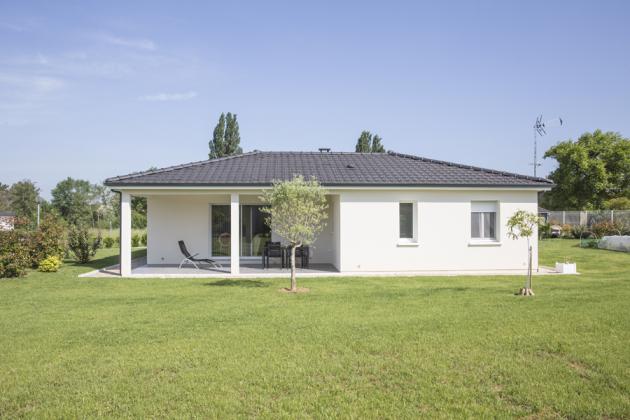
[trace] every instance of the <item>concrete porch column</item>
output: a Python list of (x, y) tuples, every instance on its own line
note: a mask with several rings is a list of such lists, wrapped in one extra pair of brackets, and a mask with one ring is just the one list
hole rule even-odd
[(240, 212), (239, 193), (231, 193), (231, 212), (230, 214), (231, 226), (230, 230), (231, 246), (230, 260), (231, 274), (239, 274), (240, 264), (240, 257), (239, 259), (240, 251)]
[(128, 192), (121, 191), (120, 200), (120, 272), (121, 276), (131, 276), (131, 196)]

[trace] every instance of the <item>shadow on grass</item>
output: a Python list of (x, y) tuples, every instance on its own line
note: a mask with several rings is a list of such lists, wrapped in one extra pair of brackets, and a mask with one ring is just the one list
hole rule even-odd
[[(119, 264), (119, 255), (118, 253), (105, 257), (93, 259), (87, 263), (82, 264), (71, 258), (64, 261), (66, 265), (74, 267), (80, 267), (89, 268), (93, 270), (100, 269), (110, 266)], [(146, 256), (146, 249), (142, 248), (143, 249), (136, 249), (132, 250), (132, 260), (141, 257)]]
[(226, 279), (208, 283), (204, 283), (203, 286), (217, 286), (238, 287), (252, 288), (257, 287), (269, 287), (269, 284), (261, 281), (255, 280), (237, 280)]

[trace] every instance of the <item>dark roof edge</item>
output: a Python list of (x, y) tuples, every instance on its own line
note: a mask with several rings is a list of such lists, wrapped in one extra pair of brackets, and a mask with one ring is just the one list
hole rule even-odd
[[(553, 187), (554, 184), (459, 184), (406, 184), (360, 183), (320, 183), (324, 187), (358, 187), (381, 188), (398, 188), (402, 187), (417, 188), (498, 188), (520, 188)], [(247, 187), (270, 187), (272, 183), (118, 183), (107, 181), (104, 184), (109, 187), (116, 187), (120, 188), (129, 187), (160, 187), (164, 188), (175, 187), (236, 187), (240, 188)]]
[(256, 150), (254, 151), (248, 152), (237, 155), (226, 156), (218, 158), (192, 162), (153, 170), (149, 170), (137, 172), (130, 174), (111, 177), (106, 179), (103, 184), (107, 185), (118, 180), (123, 180), (135, 178), (141, 176), (168, 172), (179, 169), (197, 166), (213, 162), (233, 159), (260, 153), (260, 151)]
[(532, 181), (553, 185), (553, 181), (545, 178), (529, 176), (510, 172), (496, 170), (457, 163), (412, 155), (400, 153), (389, 150), (387, 153), (391, 155), (410, 159), (439, 164), (461, 168), (474, 170), (511, 177), (521, 179), (526, 179)]

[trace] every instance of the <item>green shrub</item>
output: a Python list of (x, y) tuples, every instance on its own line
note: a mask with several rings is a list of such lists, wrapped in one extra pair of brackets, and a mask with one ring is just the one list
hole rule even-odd
[(30, 232), (30, 250), (31, 266), (34, 268), (38, 267), (39, 263), (43, 260), (51, 256), (55, 256), (61, 259), (64, 255), (66, 250), (65, 227), (61, 219), (51, 214), (47, 214), (42, 220), (38, 229), (34, 231)]
[[(576, 239), (580, 239), (582, 237), (587, 237), (590, 235), (586, 232), (590, 232), (586, 226), (580, 225), (572, 225), (569, 230), (571, 235), (566, 237), (571, 237)], [(564, 226), (563, 228), (563, 233), (564, 231)]]
[(0, 231), (0, 278), (17, 277), (25, 275), (27, 269), (30, 265), (29, 244), (28, 232), (18, 229), (8, 231)]
[(148, 233), (144, 232), (141, 237), (141, 244), (145, 246), (147, 245), (147, 234)]
[(543, 219), (545, 218), (539, 218), (538, 231), (539, 239), (551, 238), (551, 233), (552, 231), (551, 226), (548, 222)]
[(132, 218), (131, 222), (133, 230), (134, 229), (142, 229), (146, 228), (147, 224), (147, 219), (146, 215), (135, 211), (133, 211), (132, 214)]
[(76, 260), (80, 263), (87, 263), (95, 255), (101, 244), (101, 239), (100, 232), (96, 238), (91, 238), (89, 232), (86, 228), (81, 226), (82, 227), (72, 227), (69, 232), (68, 237), (68, 247), (73, 254)]
[(41, 261), (38, 266), (38, 270), (42, 272), (57, 272), (60, 267), (61, 267), (62, 263), (61, 259), (57, 256), (49, 256)]
[(591, 231), (599, 238), (609, 235), (620, 235), (625, 228), (620, 224), (615, 222), (606, 221), (596, 223), (591, 226)]
[(132, 235), (131, 242), (132, 247), (139, 247), (140, 245), (141, 238), (139, 234), (138, 235), (137, 233)]
[(115, 239), (111, 237), (105, 237), (103, 240), (103, 244), (105, 248), (112, 248), (115, 242)]

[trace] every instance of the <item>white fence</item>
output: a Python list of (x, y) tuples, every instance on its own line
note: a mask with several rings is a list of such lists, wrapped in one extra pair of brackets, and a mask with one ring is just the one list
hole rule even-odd
[(619, 223), (623, 225), (630, 226), (630, 210), (595, 210), (593, 211), (549, 211), (547, 218), (548, 223), (552, 225), (581, 225), (590, 227), (594, 224), (606, 221)]

